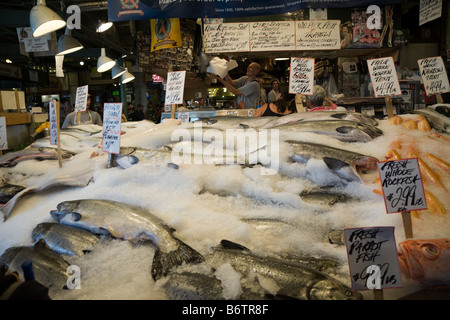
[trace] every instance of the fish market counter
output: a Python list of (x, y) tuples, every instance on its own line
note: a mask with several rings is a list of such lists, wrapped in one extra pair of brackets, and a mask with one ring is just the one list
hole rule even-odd
[[(180, 111), (175, 113), (175, 118), (180, 120), (185, 119), (182, 121), (188, 122), (192, 122), (199, 119), (212, 117), (217, 116), (253, 116), (254, 109), (225, 109), (223, 110), (198, 110)], [(171, 118), (171, 112), (164, 112), (161, 116), (161, 120)]]

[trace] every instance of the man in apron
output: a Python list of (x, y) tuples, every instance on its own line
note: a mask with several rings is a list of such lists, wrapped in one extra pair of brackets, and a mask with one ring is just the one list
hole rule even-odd
[(63, 123), (62, 128), (66, 128), (70, 126), (78, 125), (83, 124), (96, 124), (102, 126), (103, 124), (101, 116), (96, 112), (92, 110), (89, 110), (91, 103), (91, 96), (89, 93), (86, 103), (86, 111), (79, 112), (75, 111), (71, 112), (66, 118)]

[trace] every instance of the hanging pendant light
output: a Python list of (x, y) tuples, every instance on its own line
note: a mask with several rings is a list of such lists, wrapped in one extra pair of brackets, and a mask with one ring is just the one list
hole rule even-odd
[(113, 23), (109, 21), (105, 22), (104, 22), (100, 20), (99, 22), (99, 26), (97, 27), (96, 32), (100, 33), (104, 32), (113, 26)]
[(45, 0), (37, 0), (37, 5), (32, 8), (30, 12), (30, 23), (33, 33), (33, 37), (39, 37), (41, 36), (62, 28), (66, 26), (66, 22), (56, 13), (52, 10), (46, 6)]
[(66, 27), (65, 34), (60, 37), (58, 41), (58, 55), (63, 55), (67, 54), (83, 49), (83, 45), (77, 40), (71, 36), (71, 31), (68, 27), (67, 29)]
[(135, 76), (130, 73), (129, 73), (127, 68), (125, 68), (125, 72), (121, 77), (121, 83), (124, 84), (129, 82), (135, 79)]
[(121, 76), (122, 75), (126, 72), (125, 68), (121, 67), (116, 60), (116, 64), (112, 69), (112, 79), (115, 79)]
[(101, 48), (101, 55), (98, 59), (97, 64), (97, 71), (101, 73), (109, 70), (113, 68), (116, 63), (115, 61), (110, 58), (106, 56), (105, 49), (106, 48)]

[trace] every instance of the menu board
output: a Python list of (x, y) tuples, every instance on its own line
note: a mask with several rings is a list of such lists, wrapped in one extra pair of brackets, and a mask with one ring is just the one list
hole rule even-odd
[(167, 81), (166, 90), (165, 103), (166, 105), (179, 104), (183, 104), (183, 99), (185, 79), (186, 71), (178, 71), (174, 72), (167, 72)]
[(8, 149), (7, 136), (6, 118), (4, 117), (0, 117), (0, 150), (3, 150)]
[(83, 86), (79, 87), (78, 87), (76, 92), (75, 111), (78, 112), (82, 111), (86, 111), (86, 107), (88, 95), (88, 85)]
[(401, 95), (400, 87), (393, 59), (392, 57), (387, 57), (385, 58), (373, 59), (367, 60), (368, 69), (371, 77), (374, 93), (376, 97), (380, 97), (396, 95)]
[(49, 127), (50, 133), (50, 144), (53, 145), (57, 145), (58, 143), (58, 125), (57, 120), (56, 103), (53, 101), (49, 101), (49, 115), (50, 129)]
[(417, 158), (412, 158), (410, 159), (396, 160), (377, 163), (385, 201), (387, 213), (402, 212), (414, 210), (423, 210), (427, 209), (423, 186)]
[(292, 57), (291, 60), (290, 72), (289, 85), (289, 93), (295, 93), (307, 95), (313, 95), (314, 78), (314, 71), (315, 59), (311, 58), (296, 58)]
[(237, 52), (241, 52), (250, 51), (249, 27), (250, 29), (249, 23), (220, 23), (218, 24), (205, 24), (204, 29), (204, 47), (205, 53)]
[(276, 50), (280, 51), (285, 50), (295, 50), (295, 21), (270, 21), (266, 22), (256, 22), (250, 23), (250, 51), (265, 51)]
[(331, 50), (340, 49), (340, 20), (303, 20), (301, 21), (296, 21), (296, 50)]
[(450, 91), (450, 87), (448, 78), (445, 66), (442, 57), (438, 56), (439, 57), (432, 57), (418, 60), (418, 63), (425, 90), (427, 95), (431, 95), (445, 93)]
[(122, 109), (122, 103), (104, 103), (103, 126), (103, 130), (102, 151), (115, 154), (119, 154), (120, 152), (121, 121)]
[(249, 23), (213, 23), (204, 25), (204, 47), (205, 53), (264, 51), (303, 50), (331, 50), (340, 49), (340, 20), (302, 20), (300, 21), (261, 21)]
[(398, 256), (396, 248), (394, 233), (394, 227), (370, 227), (368, 228), (358, 228), (344, 229), (344, 233), (347, 251), (352, 287), (355, 291), (402, 287), (402, 282), (401, 275), (398, 263)]

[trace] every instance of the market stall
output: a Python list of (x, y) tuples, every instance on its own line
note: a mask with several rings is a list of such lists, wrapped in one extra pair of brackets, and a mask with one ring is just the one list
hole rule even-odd
[[(298, 299), (302, 300), (421, 299), (449, 298), (449, 291), (441, 288), (450, 284), (448, 258), (450, 237), (449, 200), (449, 106), (443, 103), (422, 108), (417, 90), (405, 105), (394, 59), (387, 50), (372, 51), (361, 61), (326, 62), (317, 56), (325, 52), (341, 59), (340, 20), (305, 20), (295, 19), (285, 22), (203, 22), (203, 55), (218, 56), (222, 53), (249, 56), (271, 50), (261, 41), (267, 29), (285, 36), (276, 38), (289, 56), (289, 70), (282, 79), (292, 95), (312, 95), (316, 73), (324, 72), (341, 76), (336, 82), (347, 94), (333, 98), (348, 111), (297, 112), (281, 117), (252, 117), (253, 109), (199, 110), (183, 108), (192, 65), (181, 53), (178, 58), (185, 69), (165, 68), (165, 103), (169, 108), (158, 125), (150, 121), (120, 122), (121, 102), (105, 105), (104, 125), (77, 125), (58, 131), (58, 145), (54, 135), (36, 140), (26, 149), (0, 156), (3, 200), (0, 251), (0, 264), (6, 264), (24, 280), (23, 263), (32, 260), (36, 279), (47, 288), (50, 299), (136, 299), (165, 300), (190, 299), (229, 300)], [(426, 94), (439, 97), (450, 91), (447, 75), (438, 57), (429, 56), (418, 62)], [(144, 11), (140, 18), (169, 17), (184, 6), (172, 3), (155, 12), (148, 1), (142, 1), (143, 8), (110, 8), (110, 19), (130, 19)], [(299, 8), (285, 1), (277, 8), (245, 6), (232, 3), (222, 9), (246, 17), (249, 12), (261, 14), (283, 7), (284, 12)], [(158, 53), (148, 59), (164, 69), (165, 60)], [(362, 87), (371, 89), (374, 96), (358, 96)], [(361, 46), (367, 45), (361, 37), (353, 40)], [(366, 70), (366, 78), (360, 83), (360, 70)], [(175, 11), (164, 11), (171, 6), (177, 6)], [(386, 174), (386, 166), (395, 168)], [(392, 193), (387, 187), (398, 186)]]

